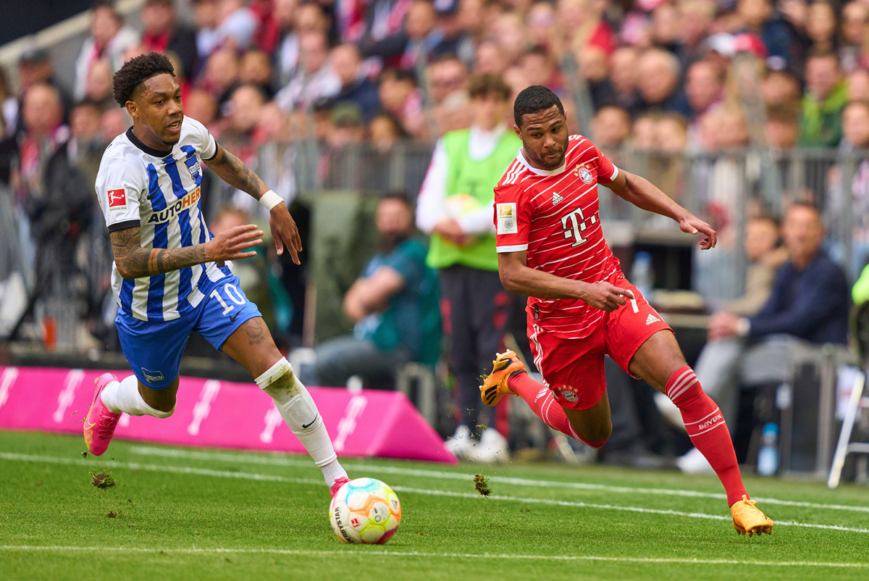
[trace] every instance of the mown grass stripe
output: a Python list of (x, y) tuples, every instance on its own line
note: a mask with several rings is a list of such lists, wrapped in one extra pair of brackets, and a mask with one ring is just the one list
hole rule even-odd
[[(313, 468), (312, 463), (307, 459), (303, 460), (265, 454), (244, 455), (227, 453), (168, 449), (144, 446), (133, 446), (130, 450), (132, 454), (160, 457), (209, 461), (234, 462), (249, 464), (307, 468)], [(623, 493), (645, 494), (726, 500), (726, 494), (686, 490), (615, 486), (602, 484), (582, 483), (529, 479), (499, 476), (488, 476), (490, 482), (530, 487), (558, 488)], [(425, 478), (469, 481), (475, 478), (470, 474), (413, 468), (386, 466), (365, 462), (357, 465), (359, 469), (386, 474), (392, 474)], [(869, 506), (861, 506), (807, 502), (765, 497), (752, 497), (762, 503), (815, 509), (847, 511), (869, 513)]]
[(2, 551), (109, 552), (161, 553), (202, 555), (215, 554), (263, 554), (293, 556), (313, 556), (438, 558), (556, 561), (592, 561), (655, 564), (736, 565), (774, 567), (862, 568), (869, 568), (869, 563), (849, 562), (773, 561), (763, 561), (716, 559), (640, 557), (619, 557), (584, 555), (554, 555), (446, 553), (378, 550), (373, 547), (364, 549), (347, 548), (333, 551), (317, 550), (221, 548), (181, 548), (70, 546), (56, 546), (0, 545)]
[[(109, 460), (98, 462), (98, 466), (155, 472), (189, 474), (226, 478), (326, 486), (324, 480), (305, 479), (255, 473), (224, 471), (183, 466), (142, 464)], [(499, 495), (491, 495), (486, 498), (492, 500), (592, 509), (621, 511), (693, 518), (730, 521), (728, 516), (637, 507), (567, 501)], [(59, 457), (0, 452), (0, 459), (38, 463), (45, 463), (69, 465), (92, 466), (96, 464), (82, 460)], [(391, 486), (395, 491), (416, 494), (462, 498), (481, 500), (480, 494), (437, 490), (431, 490), (400, 486)], [(867, 534), (869, 529), (847, 527), (838, 525), (814, 524), (789, 521), (775, 523), (784, 526), (790, 526)]]

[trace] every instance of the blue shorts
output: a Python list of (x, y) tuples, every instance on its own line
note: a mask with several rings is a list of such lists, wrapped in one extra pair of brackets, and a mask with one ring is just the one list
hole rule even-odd
[[(152, 389), (162, 389), (172, 384), (179, 375), (180, 362), (191, 332), (196, 331), (219, 351), (224, 343), (245, 321), (262, 316), (255, 304), (249, 301), (240, 288), (239, 279), (235, 276), (227, 276), (201, 290), (205, 296), (196, 308), (174, 320), (150, 322), (137, 319), (123, 309), (119, 310), (116, 320), (122, 351), (138, 380)], [(215, 290), (222, 300), (217, 300), (214, 295)]]

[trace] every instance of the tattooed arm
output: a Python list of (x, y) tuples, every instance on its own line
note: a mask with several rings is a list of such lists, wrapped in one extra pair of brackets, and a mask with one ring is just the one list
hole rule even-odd
[(150, 249), (141, 247), (140, 228), (136, 227), (118, 230), (110, 233), (113, 255), (118, 271), (124, 279), (133, 279), (161, 274), (208, 262), (232, 260), (254, 256), (256, 251), (244, 252), (249, 248), (262, 244), (260, 237), (264, 233), (251, 224), (232, 228), (218, 235), (207, 243), (177, 249)]
[[(218, 175), (221, 179), (234, 187), (247, 193), (258, 200), (270, 190), (264, 183), (245, 163), (224, 148), (217, 145), (217, 152), (214, 157), (206, 162), (207, 166)], [(269, 220), (271, 232), (273, 236), (278, 256), (283, 254), (284, 248), (288, 249), (295, 264), (300, 265), (298, 253), (302, 251), (301, 239), (296, 225), (288, 210), (286, 204), (280, 203), (271, 208)]]
[(234, 187), (247, 193), (257, 200), (269, 189), (259, 177), (240, 159), (222, 147), (218, 146), (217, 152), (213, 158), (205, 162), (209, 168), (213, 171), (224, 181)]

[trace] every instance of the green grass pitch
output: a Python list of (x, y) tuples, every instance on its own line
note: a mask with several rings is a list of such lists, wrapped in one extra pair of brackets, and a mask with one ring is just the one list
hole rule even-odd
[[(328, 521), (329, 494), (318, 471), (308, 457), (171, 448), (115, 441), (103, 458), (82, 458), (83, 438), (32, 433), (0, 432), (0, 580), (26, 579), (160, 579), (346, 579), (350, 580), (601, 579), (790, 579), (869, 579), (869, 490), (848, 484), (832, 492), (819, 483), (747, 478), (746, 486), (776, 523), (773, 536), (741, 537), (733, 530), (720, 485), (715, 478), (601, 467), (575, 467), (553, 464), (516, 464), (500, 467), (444, 466), (383, 460), (345, 460), (350, 477), (371, 476), (391, 484), (402, 501), (403, 520), (396, 536), (385, 546), (346, 546), (333, 534)], [(110, 469), (117, 484), (104, 490), (93, 487), (89, 472)], [(492, 496), (485, 498), (476, 493), (472, 476), (481, 471), (489, 477)]]

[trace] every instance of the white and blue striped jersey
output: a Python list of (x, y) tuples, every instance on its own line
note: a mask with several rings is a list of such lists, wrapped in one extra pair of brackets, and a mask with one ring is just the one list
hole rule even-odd
[[(140, 227), (141, 247), (174, 249), (205, 243), (211, 238), (201, 211), (201, 172), (200, 159), (210, 160), (218, 152), (215, 140), (200, 122), (184, 117), (179, 141), (168, 154), (146, 146), (134, 135), (131, 128), (113, 140), (103, 155), (95, 186), (98, 199), (110, 232), (131, 227)], [(112, 284), (114, 295), (120, 307), (137, 319), (148, 322), (173, 320), (195, 308), (204, 297), (200, 288), (231, 274), (229, 266), (218, 267), (214, 261), (155, 276), (124, 280), (113, 263)]]

